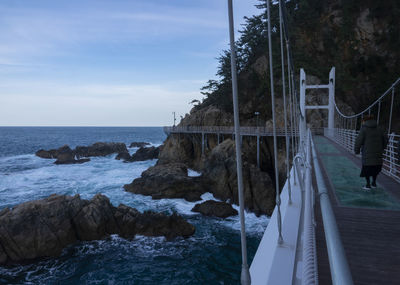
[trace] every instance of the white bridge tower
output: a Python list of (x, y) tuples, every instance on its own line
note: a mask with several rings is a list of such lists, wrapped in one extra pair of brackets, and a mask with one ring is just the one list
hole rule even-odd
[[(335, 126), (334, 121), (335, 99), (335, 67), (332, 67), (329, 74), (329, 83), (325, 85), (306, 85), (306, 74), (303, 68), (300, 71), (300, 109), (302, 115), (300, 119), (300, 129), (301, 145), (304, 146), (306, 135), (306, 110), (311, 109), (328, 109), (328, 128), (330, 133), (333, 132), (334, 126)], [(328, 89), (329, 95), (328, 105), (306, 105), (306, 89)]]

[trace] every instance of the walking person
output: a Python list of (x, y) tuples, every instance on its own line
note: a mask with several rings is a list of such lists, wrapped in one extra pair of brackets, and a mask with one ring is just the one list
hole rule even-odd
[[(363, 189), (368, 191), (372, 188), (377, 188), (376, 179), (382, 168), (383, 160), (383, 153), (387, 143), (387, 139), (382, 129), (379, 128), (376, 121), (374, 119), (373, 115), (369, 115), (364, 117), (362, 126), (360, 131), (356, 139), (354, 148), (355, 154), (359, 154), (361, 149), (362, 157), (362, 169), (359, 177), (365, 177), (366, 181), (366, 186), (363, 187)], [(370, 179), (372, 176), (372, 184)]]

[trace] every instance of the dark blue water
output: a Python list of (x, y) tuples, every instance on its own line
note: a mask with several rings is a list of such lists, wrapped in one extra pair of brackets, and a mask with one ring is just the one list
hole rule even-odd
[[(195, 204), (181, 199), (172, 199), (152, 200), (148, 197), (125, 192), (121, 186), (140, 176), (141, 172), (155, 164), (155, 160), (131, 163), (123, 163), (114, 159), (115, 155), (93, 159), (88, 163), (77, 165), (54, 165), (52, 160), (46, 160), (35, 157), (34, 152), (40, 149), (56, 148), (65, 144), (74, 147), (78, 145), (88, 145), (98, 141), (111, 142), (123, 142), (129, 145), (132, 141), (145, 141), (155, 145), (161, 144), (166, 137), (161, 128), (141, 128), (57, 127), (0, 127), (0, 210), (27, 201), (46, 197), (53, 193), (72, 195), (78, 193), (85, 199), (89, 199), (97, 193), (106, 194), (115, 206), (123, 203), (143, 211), (148, 209), (172, 213), (176, 211), (197, 227), (195, 235), (187, 239), (179, 239), (169, 242), (162, 238), (154, 238), (138, 236), (132, 240), (125, 240), (117, 236), (113, 236), (105, 240), (74, 244), (65, 249), (60, 257), (46, 260), (28, 265), (9, 267), (0, 267), (0, 284), (239, 284), (241, 263), (239, 224), (239, 217), (232, 217), (225, 220), (205, 217), (190, 211)], [(254, 254), (268, 221), (267, 217), (259, 217), (247, 212), (246, 217), (250, 260)], [(204, 200), (213, 199), (212, 194), (208, 193), (203, 195)], [(136, 148), (131, 148), (130, 153), (136, 152)]]
[(44, 149), (57, 148), (67, 143), (72, 148), (80, 145), (88, 145), (97, 142), (122, 142), (128, 144), (134, 141), (144, 141), (151, 142), (155, 144), (160, 144), (164, 141), (166, 137), (161, 127), (0, 127), (0, 157), (5, 156), (23, 154), (30, 154), (35, 152), (42, 147)]

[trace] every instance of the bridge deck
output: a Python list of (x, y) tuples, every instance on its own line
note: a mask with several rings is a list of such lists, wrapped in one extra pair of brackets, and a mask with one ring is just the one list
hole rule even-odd
[[(361, 164), (358, 158), (350, 154), (340, 146), (329, 140), (316, 138), (316, 144), (320, 162), (323, 167), (325, 180), (330, 192), (329, 194), (337, 221), (338, 227), (355, 284), (399, 284), (400, 276), (400, 185), (390, 178), (382, 174), (378, 178), (378, 190), (365, 193), (359, 190), (365, 182), (354, 176), (359, 174)], [(317, 202), (316, 217), (318, 225), (316, 235), (317, 241), (318, 265), (320, 284), (331, 284), (331, 279), (321, 215)], [(338, 168), (344, 168), (341, 173), (337, 173), (337, 163), (347, 160), (347, 166)], [(347, 190), (354, 193), (342, 193)], [(341, 185), (337, 180), (345, 185)]]

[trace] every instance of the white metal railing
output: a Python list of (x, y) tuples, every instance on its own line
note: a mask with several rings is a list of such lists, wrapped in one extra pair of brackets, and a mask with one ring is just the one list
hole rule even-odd
[[(383, 161), (382, 172), (400, 182), (400, 136), (394, 133), (388, 134), (388, 143), (386, 148), (383, 154)], [(326, 128), (324, 131), (324, 135), (330, 138), (350, 152), (354, 154), (354, 147), (355, 141), (359, 131), (348, 129), (344, 129), (336, 128), (333, 130)]]
[[(234, 134), (235, 130), (233, 126), (166, 126), (162, 128), (166, 134), (177, 133), (190, 133), (223, 134)], [(256, 127), (247, 126), (243, 127), (240, 127), (240, 134), (246, 136), (273, 136), (273, 129), (265, 127)], [(286, 136), (285, 129), (276, 129), (276, 134), (279, 136)], [(293, 135), (295, 136), (299, 133), (294, 129), (287, 129), (289, 136)]]
[[(315, 227), (314, 204), (315, 200), (312, 186), (311, 133), (309, 130), (303, 151), (297, 154), (293, 159), (291, 174), (288, 178), (280, 194), (281, 200), (281, 223), (282, 241), (279, 243), (279, 237), (278, 206), (275, 207), (268, 226), (261, 241), (250, 268), (251, 279), (253, 285), (278, 284), (299, 284), (297, 279), (301, 279), (301, 284), (318, 284), (318, 279), (316, 255)], [(289, 198), (289, 184), (292, 190), (291, 201)]]

